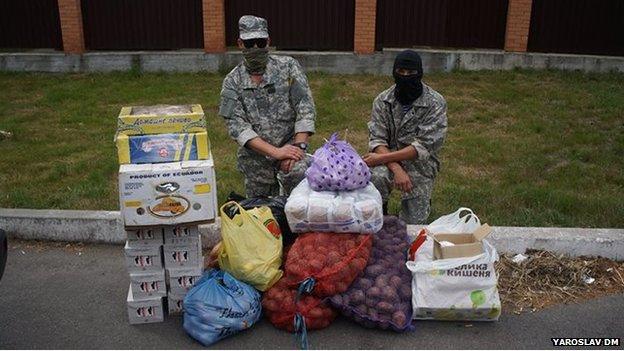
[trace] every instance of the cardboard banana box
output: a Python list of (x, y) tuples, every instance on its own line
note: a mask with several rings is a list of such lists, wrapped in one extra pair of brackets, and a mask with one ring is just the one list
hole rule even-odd
[(166, 275), (169, 286), (169, 293), (174, 295), (183, 296), (188, 292), (201, 277), (203, 272), (203, 261), (198, 261), (196, 266), (181, 268), (170, 268), (166, 269)]
[(135, 245), (139, 242), (128, 240), (124, 248), (126, 267), (130, 273), (137, 273), (149, 271), (161, 271), (163, 268), (163, 262), (161, 250), (161, 245), (155, 246)]
[(188, 226), (182, 225), (180, 226), (164, 227), (164, 240), (165, 244), (169, 245), (182, 244), (199, 244), (201, 249), (201, 235), (198, 226), (194, 225)]
[(148, 323), (163, 322), (164, 320), (163, 297), (158, 296), (140, 299), (135, 297), (132, 285), (131, 285), (128, 292), (127, 299), (127, 311), (130, 324), (141, 324)]
[(160, 163), (194, 160), (207, 160), (210, 156), (210, 142), (206, 131), (195, 133), (165, 134), (145, 135), (119, 135), (116, 141), (118, 152), (119, 164), (127, 164)]
[(217, 214), (216, 180), (213, 162), (211, 158), (207, 160), (152, 164), (126, 164), (120, 166), (119, 175), (119, 190), (121, 215), (127, 228), (147, 226), (178, 225), (188, 223), (208, 223), (213, 222)]
[(139, 135), (160, 134), (181, 133), (206, 132), (206, 122), (204, 113), (201, 105), (197, 104), (191, 105), (167, 105), (145, 106), (131, 106), (122, 108), (118, 117), (118, 123), (116, 139), (121, 135)]
[(133, 292), (134, 299), (148, 299), (150, 298), (166, 296), (167, 294), (165, 275), (164, 268), (159, 271), (152, 271), (137, 273), (130, 273), (131, 288)]
[(130, 247), (134, 248), (147, 247), (159, 247), (163, 245), (164, 227), (150, 227), (146, 228), (138, 228), (130, 230), (125, 230), (126, 234), (128, 243)]
[(185, 295), (177, 295), (170, 293), (169, 293), (167, 298), (168, 302), (168, 313), (171, 315), (180, 315), (184, 313), (183, 303)]

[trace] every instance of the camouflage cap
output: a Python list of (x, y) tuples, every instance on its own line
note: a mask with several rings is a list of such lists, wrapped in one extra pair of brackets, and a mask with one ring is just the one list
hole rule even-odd
[(240, 39), (244, 40), (256, 38), (269, 38), (266, 19), (250, 15), (243, 15), (239, 20), (239, 35)]

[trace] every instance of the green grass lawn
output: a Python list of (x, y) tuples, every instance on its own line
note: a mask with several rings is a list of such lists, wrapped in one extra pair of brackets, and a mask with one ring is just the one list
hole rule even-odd
[[(624, 227), (624, 75), (550, 72), (512, 71), (508, 72), (460, 72), (427, 75), (425, 81), (446, 97), (448, 104), (449, 131), (442, 153), (442, 168), (435, 187), (431, 220), (462, 206), (470, 207), (485, 221), (495, 225), (542, 226)], [(26, 74), (0, 73), (0, 130), (11, 131), (14, 137), (0, 142), (0, 208), (118, 209), (116, 151), (113, 141), (117, 115), (122, 105), (200, 103), (205, 109), (217, 170), (219, 201), (223, 202), (230, 191), (243, 192), (242, 178), (235, 166), (235, 142), (230, 140), (217, 110), (222, 75), (216, 74)], [(314, 149), (334, 131), (340, 131), (361, 153), (365, 152), (368, 136), (366, 127), (373, 98), (392, 83), (390, 77), (366, 76), (335, 76), (314, 73), (309, 76), (317, 108), (317, 135), (311, 139)], [(398, 198), (395, 193), (390, 210), (398, 210)]]

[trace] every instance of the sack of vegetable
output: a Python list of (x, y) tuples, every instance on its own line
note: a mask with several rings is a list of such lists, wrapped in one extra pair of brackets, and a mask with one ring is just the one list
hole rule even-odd
[(319, 297), (327, 297), (346, 291), (355, 279), (365, 268), (371, 252), (372, 242), (372, 236), (365, 234), (345, 234), (337, 235), (333, 233), (306, 233), (298, 237), (287, 255), (285, 267), (286, 274), (303, 293), (310, 293)]
[(372, 254), (364, 273), (356, 279), (348, 290), (343, 293), (332, 296), (329, 302), (345, 316), (364, 326), (372, 328), (391, 329), (398, 332), (412, 330), (411, 321), (412, 317), (411, 294), (411, 287), (412, 275), (406, 267), (406, 253), (409, 241), (405, 222), (393, 216), (385, 216), (383, 229), (376, 234), (373, 239)]
[(319, 298), (309, 295), (301, 296), (296, 304), (297, 294), (297, 290), (291, 287), (295, 282), (290, 277), (284, 277), (263, 295), (262, 305), (264, 310), (271, 323), (277, 327), (291, 332), (295, 331), (293, 320), (296, 314), (300, 314), (305, 320), (305, 324), (309, 330), (320, 329), (327, 327), (333, 321), (336, 316), (336, 312)]
[(297, 290), (291, 287), (295, 282), (288, 277), (284, 277), (265, 293), (262, 300), (262, 305), (265, 313), (271, 323), (277, 328), (297, 333), (301, 343), (301, 348), (307, 349), (307, 330), (311, 330), (322, 329), (328, 326), (335, 318), (337, 313), (320, 298), (309, 295), (298, 295)]
[(306, 171), (306, 177), (313, 190), (318, 191), (347, 191), (359, 189), (365, 187), (372, 177), (369, 168), (356, 151), (347, 141), (339, 140), (335, 132), (326, 143), (314, 153), (312, 163)]

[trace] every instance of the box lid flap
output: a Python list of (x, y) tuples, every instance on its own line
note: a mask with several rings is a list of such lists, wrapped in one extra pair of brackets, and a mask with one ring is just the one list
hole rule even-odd
[(163, 245), (163, 250), (164, 252), (185, 251), (197, 251), (199, 250), (198, 245), (194, 245), (193, 243), (181, 242), (178, 242), (174, 243), (167, 243)]
[(473, 234), (476, 240), (481, 241), (485, 238), (490, 234), (492, 230), (490, 226), (486, 223), (477, 228), (477, 229)]
[(147, 172), (151, 171), (152, 165), (153, 164), (121, 164), (119, 169), (119, 173), (128, 173), (143, 172)]
[(131, 281), (140, 282), (159, 281), (157, 280), (164, 281), (165, 279), (165, 273), (163, 268), (162, 270), (156, 271), (134, 272), (133, 272), (129, 274), (130, 278)]
[(212, 155), (211, 152), (209, 156), (210, 158), (206, 160), (191, 160), (181, 161), (180, 164), (180, 168), (184, 169), (187, 168), (209, 167), (214, 167), (214, 164), (212, 159)]
[(196, 267), (192, 267), (172, 268), (168, 268), (167, 270), (170, 277), (193, 276), (201, 276), (203, 272), (203, 261), (200, 261)]
[(166, 162), (168, 163), (164, 163), (150, 164), (152, 171), (156, 172), (169, 171), (179, 170), (179, 169), (183, 168), (181, 162)]

